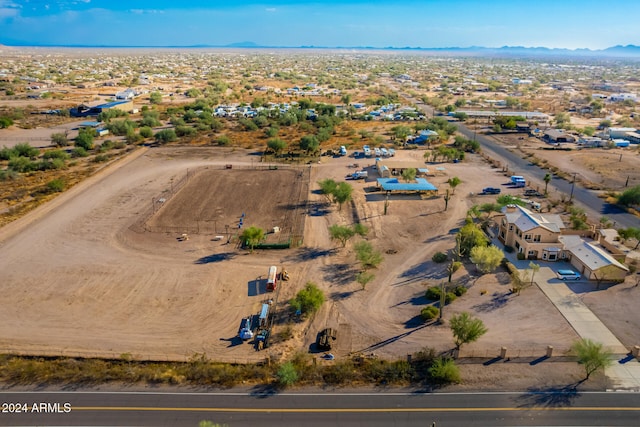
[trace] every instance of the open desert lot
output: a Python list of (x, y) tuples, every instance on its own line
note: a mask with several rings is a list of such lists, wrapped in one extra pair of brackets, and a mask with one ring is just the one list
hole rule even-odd
[[(448, 164), (439, 175), (427, 178), (444, 193), (448, 177), (457, 176), (464, 182), (457, 188), (445, 213), (442, 197), (391, 196), (388, 214), (384, 216), (384, 197), (370, 191), (375, 178), (354, 182), (354, 202), (341, 208), (326, 204), (315, 183), (323, 178), (343, 179), (354, 159), (323, 157), (320, 164), (311, 165), (310, 189), (300, 193), (299, 174), (310, 166), (252, 171), (252, 154), (241, 149), (170, 147), (150, 149), (77, 194), (70, 192), (60, 206), (7, 239), (30, 215), (0, 231), (0, 282), (3, 293), (0, 314), (0, 349), (45, 354), (73, 354), (117, 357), (125, 352), (141, 358), (185, 360), (195, 353), (205, 353), (213, 359), (232, 361), (260, 360), (266, 355), (235, 339), (241, 318), (257, 313), (262, 302), (273, 295), (264, 293), (263, 280), (270, 264), (286, 268), (293, 279), (281, 285), (277, 310), (287, 312), (287, 301), (309, 280), (323, 288), (328, 300), (316, 316), (307, 321), (286, 323), (287, 316), (279, 316), (273, 334), (292, 328), (292, 338), (274, 344), (267, 353), (277, 355), (309, 349), (320, 329), (336, 325), (340, 330), (339, 355), (355, 352), (372, 353), (386, 357), (402, 356), (428, 346), (444, 352), (452, 347), (451, 333), (446, 326), (424, 325), (418, 319), (426, 287), (447, 279), (443, 266), (431, 263), (433, 253), (454, 247), (454, 234), (468, 208), (493, 196), (472, 196), (484, 186), (503, 184), (507, 178), (472, 155), (462, 164)], [(465, 347), (462, 355), (494, 356), (504, 344), (523, 354), (543, 353), (548, 344), (563, 352), (578, 336), (537, 288), (528, 288), (519, 296), (511, 295), (504, 273), (479, 277), (472, 265), (457, 272), (454, 278), (470, 290), (445, 310), (445, 318), (466, 309), (484, 320), (490, 331), (478, 342)], [(303, 246), (286, 250), (261, 250), (251, 254), (214, 237), (225, 232), (224, 225), (245, 212), (244, 226), (270, 227), (286, 222), (289, 203), (302, 206), (308, 200)], [(330, 240), (327, 229), (330, 224), (351, 224), (358, 219), (371, 229), (367, 238), (386, 258), (364, 291), (354, 280), (358, 271), (350, 241), (345, 249)], [(181, 219), (202, 215), (222, 221), (213, 230), (189, 233), (189, 241), (179, 241), (181, 231), (153, 232), (141, 230), (140, 222), (179, 228)], [(194, 176), (153, 214), (153, 201), (167, 196), (188, 171)], [(422, 161), (421, 150), (399, 151), (396, 160)], [(274, 194), (276, 210), (268, 213), (262, 204)], [(366, 159), (358, 166), (370, 168), (374, 161)]]

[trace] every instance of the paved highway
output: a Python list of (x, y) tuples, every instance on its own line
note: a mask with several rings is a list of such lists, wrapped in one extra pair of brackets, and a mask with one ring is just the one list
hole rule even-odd
[[(6, 412), (0, 413), (0, 425), (5, 426), (79, 426), (198, 426), (199, 421), (206, 420), (230, 426), (306, 426), (431, 426), (434, 421), (437, 426), (621, 426), (637, 425), (640, 418), (640, 399), (637, 393), (581, 393), (566, 387), (565, 391), (549, 393), (449, 393), (435, 394), (409, 393), (214, 393), (54, 392), (0, 393), (0, 399)], [(6, 406), (12, 403), (27, 411), (16, 414), (16, 406)]]

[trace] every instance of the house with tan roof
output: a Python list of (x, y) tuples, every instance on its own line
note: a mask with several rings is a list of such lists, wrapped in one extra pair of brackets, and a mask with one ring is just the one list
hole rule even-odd
[(502, 210), (502, 217), (496, 217), (498, 224), (498, 238), (505, 246), (509, 246), (529, 259), (538, 259), (551, 262), (561, 260), (569, 262), (588, 280), (610, 280), (614, 281), (623, 280), (630, 270), (605, 249), (594, 242), (587, 241), (581, 236), (570, 234), (559, 215), (537, 213), (517, 205), (507, 205)]
[(503, 217), (499, 222), (498, 239), (505, 245), (513, 248), (519, 253), (523, 253), (527, 258), (554, 261), (561, 259), (563, 255), (562, 251), (563, 247), (558, 238), (565, 226), (559, 215), (546, 215), (535, 213), (517, 205), (509, 205), (502, 208)]

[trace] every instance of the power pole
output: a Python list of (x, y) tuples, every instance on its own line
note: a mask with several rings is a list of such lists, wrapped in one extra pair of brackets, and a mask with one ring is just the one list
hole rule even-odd
[(573, 179), (571, 189), (569, 202), (571, 202), (573, 197), (574, 190), (576, 177), (577, 173), (575, 171), (573, 174)]

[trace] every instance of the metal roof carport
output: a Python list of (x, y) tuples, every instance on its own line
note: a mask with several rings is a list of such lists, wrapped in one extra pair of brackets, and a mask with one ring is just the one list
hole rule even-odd
[(399, 182), (397, 178), (378, 178), (377, 181), (379, 186), (385, 191), (393, 191), (404, 192), (415, 191), (420, 192), (435, 191), (439, 190), (433, 184), (429, 183), (426, 179), (422, 178), (416, 178), (414, 182), (410, 182), (406, 183), (402, 182)]

